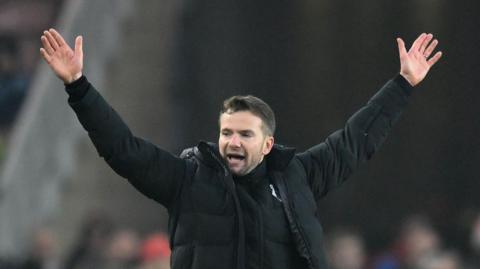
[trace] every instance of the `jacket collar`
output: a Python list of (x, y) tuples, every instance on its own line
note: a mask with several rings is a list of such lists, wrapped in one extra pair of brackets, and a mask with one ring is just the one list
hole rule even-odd
[(275, 143), (270, 153), (266, 156), (267, 166), (272, 168), (272, 170), (275, 170), (282, 171), (287, 168), (294, 156), (296, 151), (296, 149), (292, 147), (287, 147), (282, 145), (276, 144)]
[[(188, 149), (183, 152), (181, 156), (195, 155), (195, 157), (208, 166), (217, 167), (222, 169), (226, 169), (227, 165), (221, 156), (219, 152), (218, 145), (214, 143), (210, 142), (200, 141), (196, 147)], [(291, 161), (295, 154), (295, 148), (283, 146), (275, 143), (271, 151), (266, 157), (266, 163), (269, 170), (273, 170), (282, 171), (286, 168)]]

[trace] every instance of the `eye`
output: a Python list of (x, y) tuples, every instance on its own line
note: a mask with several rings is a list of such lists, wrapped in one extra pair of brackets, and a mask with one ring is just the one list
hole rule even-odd
[(245, 132), (242, 132), (240, 133), (242, 137), (244, 137), (248, 138), (253, 136), (253, 133), (249, 131)]
[(221, 135), (226, 136), (228, 136), (232, 133), (231, 132), (227, 130), (223, 130), (222, 132), (221, 130)]

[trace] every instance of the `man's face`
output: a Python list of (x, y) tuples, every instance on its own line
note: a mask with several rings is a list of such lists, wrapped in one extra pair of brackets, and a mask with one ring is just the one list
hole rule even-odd
[(220, 117), (219, 151), (221, 155), (225, 160), (232, 174), (237, 175), (245, 175), (254, 169), (270, 151), (273, 145), (274, 140), (272, 136), (267, 135), (263, 132), (261, 119), (248, 111), (240, 111), (229, 114), (224, 112)]

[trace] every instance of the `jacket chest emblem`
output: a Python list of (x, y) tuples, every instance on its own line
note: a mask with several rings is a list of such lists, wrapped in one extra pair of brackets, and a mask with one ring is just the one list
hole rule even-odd
[(272, 196), (276, 198), (279, 202), (283, 202), (282, 201), (279, 195), (278, 196), (274, 186), (271, 184), (268, 186), (270, 187)]

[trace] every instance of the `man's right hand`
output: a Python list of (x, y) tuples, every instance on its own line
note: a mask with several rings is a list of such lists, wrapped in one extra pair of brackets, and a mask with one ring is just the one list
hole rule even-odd
[(80, 78), (82, 75), (83, 63), (82, 36), (77, 36), (75, 40), (75, 48), (73, 51), (70, 47), (56, 30), (52, 29), (43, 32), (41, 39), (43, 46), (40, 50), (41, 55), (55, 73), (65, 84), (69, 84)]

